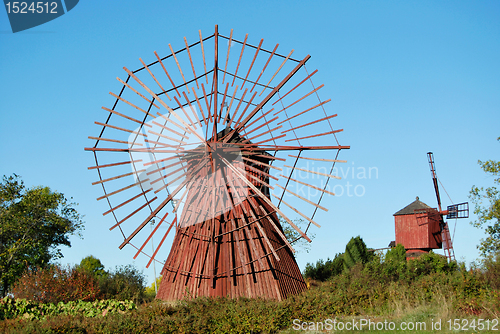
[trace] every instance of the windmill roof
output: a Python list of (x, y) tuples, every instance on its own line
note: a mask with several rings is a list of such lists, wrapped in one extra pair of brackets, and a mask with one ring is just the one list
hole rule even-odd
[(415, 210), (427, 209), (432, 208), (419, 200), (419, 197), (416, 197), (416, 200), (394, 214), (394, 216), (401, 215), (415, 214)]

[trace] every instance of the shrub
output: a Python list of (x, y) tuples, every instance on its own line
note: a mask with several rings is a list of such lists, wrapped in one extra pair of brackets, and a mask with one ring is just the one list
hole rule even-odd
[(307, 278), (320, 281), (324, 281), (328, 279), (333, 276), (341, 274), (343, 270), (343, 254), (336, 254), (334, 259), (332, 261), (328, 258), (326, 262), (321, 259), (317, 261), (315, 265), (308, 263), (306, 265), (303, 276)]
[(15, 298), (26, 299), (33, 301), (45, 303), (54, 303), (80, 300), (85, 301), (92, 301), (98, 298), (99, 292), (98, 282), (94, 276), (83, 270), (69, 267), (64, 268), (58, 265), (53, 265), (46, 268), (37, 268), (34, 270), (29, 270), (23, 274), (21, 278), (15, 283), (12, 289), (12, 293)]
[(101, 292), (100, 297), (103, 299), (132, 300), (136, 303), (142, 303), (145, 299), (145, 275), (132, 265), (127, 265), (125, 266), (117, 267), (114, 272), (108, 272), (108, 274), (103, 276), (99, 279), (99, 285)]

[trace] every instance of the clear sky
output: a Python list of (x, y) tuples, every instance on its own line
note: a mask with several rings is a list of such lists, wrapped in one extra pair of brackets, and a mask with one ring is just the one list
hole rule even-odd
[[(139, 57), (151, 57), (153, 50), (165, 50), (168, 43), (181, 49), (184, 35), (190, 40), (196, 39), (200, 29), (206, 37), (213, 33), (215, 24), (219, 24), (219, 32), (228, 35), (231, 28), (240, 40), (248, 32), (251, 44), (257, 44), (262, 37), (268, 47), (279, 43), (284, 50), (294, 49), (298, 56), (312, 55), (307, 68), (319, 70), (315, 82), (324, 84), (322, 99), (332, 98), (329, 108), (339, 115), (335, 122), (345, 130), (338, 137), (342, 144), (352, 146), (340, 156), (348, 161), (339, 172), (346, 175), (340, 184), (346, 190), (322, 201), (329, 211), (316, 216), (322, 229), (313, 228), (316, 235), (309, 253), (297, 255), (299, 266), (342, 252), (350, 237), (360, 235), (371, 248), (383, 248), (395, 239), (393, 214), (419, 197), (422, 201), (435, 208), (436, 202), (426, 155), (429, 150), (434, 152), (438, 176), (455, 203), (466, 201), (472, 185), (491, 185), (493, 180), (480, 170), (476, 160), (500, 159), (499, 126), (500, 122), (500, 1), (231, 1), (221, 2), (125, 1), (81, 1), (72, 11), (46, 24), (15, 34), (11, 32), (5, 9), (0, 10), (0, 175), (19, 174), (28, 186), (45, 185), (74, 198), (86, 222), (83, 239), (72, 238), (72, 247), (63, 249), (62, 263), (76, 264), (84, 257), (91, 254), (101, 259), (107, 268), (130, 263), (144, 270), (151, 283), (154, 271), (145, 268), (146, 260), (139, 258), (134, 263), (132, 248), (117, 249), (123, 239), (118, 232), (107, 230), (115, 221), (101, 214), (110, 208), (95, 199), (103, 194), (101, 189), (90, 184), (98, 179), (96, 173), (86, 169), (94, 164), (92, 154), (83, 150), (94, 143), (86, 137), (98, 135), (99, 129), (93, 121), (105, 121), (106, 114), (100, 106), (110, 106), (114, 99), (107, 93), (119, 90), (120, 85), (115, 78), (123, 75), (122, 67), (139, 68)], [(476, 246), (485, 234), (468, 223), (476, 218), (473, 214), (470, 219), (457, 220), (454, 243), (456, 257), (469, 263), (478, 257)], [(347, 181), (353, 187), (358, 186), (358, 193), (348, 192)], [(443, 205), (452, 204), (442, 190)], [(372, 175), (359, 173), (371, 167)], [(450, 221), (451, 228), (455, 229), (455, 221)]]

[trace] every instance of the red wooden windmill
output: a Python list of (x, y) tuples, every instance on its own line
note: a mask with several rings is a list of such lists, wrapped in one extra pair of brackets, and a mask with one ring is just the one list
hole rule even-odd
[[(102, 129), (93, 147), (85, 149), (93, 152), (99, 177), (95, 184), (103, 185), (104, 195), (97, 200), (107, 200), (111, 209), (103, 214), (112, 214), (117, 222), (110, 229), (120, 229), (124, 239), (120, 249), (127, 245), (137, 248), (136, 257), (142, 254), (149, 258), (148, 266), (154, 261), (161, 263), (163, 279), (156, 298), (171, 300), (200, 296), (261, 297), (281, 300), (304, 289), (305, 285), (293, 255), (293, 243), (301, 238), (311, 241), (307, 234), (310, 224), (319, 225), (313, 220), (318, 209), (328, 210), (319, 204), (325, 194), (335, 195), (329, 189), (330, 178), (339, 179), (333, 172), (341, 150), (350, 148), (339, 144), (332, 123), (334, 116), (327, 113), (328, 100), (322, 101), (318, 93), (323, 86), (314, 86), (312, 79), (317, 70), (309, 73), (305, 65), (310, 56), (299, 59), (292, 58), (293, 50), (286, 55), (263, 47), (263, 40), (253, 46), (246, 35), (243, 41), (219, 33), (217, 26), (213, 35), (203, 38), (200, 30), (198, 40), (190, 44), (184, 37), (184, 47), (176, 51), (168, 43), (169, 51), (162, 57), (154, 51), (155, 60), (148, 64), (141, 59), (142, 67), (134, 71), (124, 68), (127, 75), (118, 94), (110, 93), (116, 100), (112, 108), (103, 107), (109, 114), (105, 123), (96, 122)], [(169, 255), (158, 255), (169, 233), (176, 229)], [(294, 228), (298, 237), (291, 241), (286, 238), (280, 220)], [(309, 223), (305, 231), (298, 229), (291, 216), (298, 215)], [(154, 219), (158, 223), (150, 232), (143, 228)], [(154, 236), (162, 239), (156, 247), (152, 242)], [(153, 245), (153, 254), (145, 253)]]
[(427, 153), (434, 187), (437, 199), (438, 208), (432, 208), (426, 204), (420, 201), (418, 196), (414, 202), (394, 214), (395, 218), (396, 244), (402, 244), (405, 248), (410, 257), (424, 252), (428, 252), (433, 249), (439, 249), (443, 248), (445, 255), (450, 261), (455, 259), (450, 231), (447, 222), (443, 219), (446, 214), (447, 219), (460, 218), (468, 218), (469, 210), (467, 202), (448, 206), (446, 210), (442, 210), (441, 205), (441, 201), (433, 156), (432, 152)]

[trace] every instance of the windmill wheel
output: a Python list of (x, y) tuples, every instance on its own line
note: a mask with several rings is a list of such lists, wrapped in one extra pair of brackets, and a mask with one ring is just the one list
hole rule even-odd
[[(312, 80), (317, 71), (308, 72), (305, 65), (311, 56), (295, 59), (292, 52), (278, 53), (278, 45), (266, 50), (261, 39), (258, 45), (248, 43), (248, 34), (241, 40), (220, 34), (216, 25), (214, 34), (203, 38), (201, 32), (190, 44), (185, 37), (182, 47), (176, 51), (169, 43), (164, 54), (152, 53), (146, 61), (140, 58), (141, 67), (132, 71), (125, 67), (125, 79), (116, 78), (123, 86), (118, 94), (110, 93), (116, 100), (112, 108), (102, 107), (109, 114), (105, 122), (96, 122), (102, 129), (93, 147), (85, 149), (94, 154), (99, 180), (93, 183), (102, 186), (105, 194), (97, 199), (108, 201), (110, 208), (104, 215), (112, 215), (115, 220), (111, 230), (119, 229), (124, 239), (119, 248), (129, 245), (137, 249), (135, 257), (145, 255), (149, 265), (155, 260), (163, 264), (163, 279), (156, 298), (172, 300), (193, 296), (265, 297), (279, 300), (304, 289), (305, 285), (293, 255), (293, 244), (299, 237), (311, 241), (307, 234), (310, 224), (319, 225), (313, 220), (317, 210), (328, 210), (319, 204), (324, 195), (334, 195), (328, 188), (332, 173), (340, 151), (349, 147), (340, 145), (336, 137), (341, 130), (332, 125), (336, 114), (327, 114), (328, 100), (322, 101), (318, 95), (323, 85), (315, 86)], [(170, 231), (176, 232), (168, 257), (160, 252)], [(287, 223), (295, 230), (298, 237), (292, 242), (285, 237), (281, 222)], [(299, 217), (309, 223), (304, 232), (289, 217)], [(151, 255), (146, 252), (151, 246), (153, 236), (157, 242)], [(153, 219), (156, 223), (154, 229), (144, 229)]]

